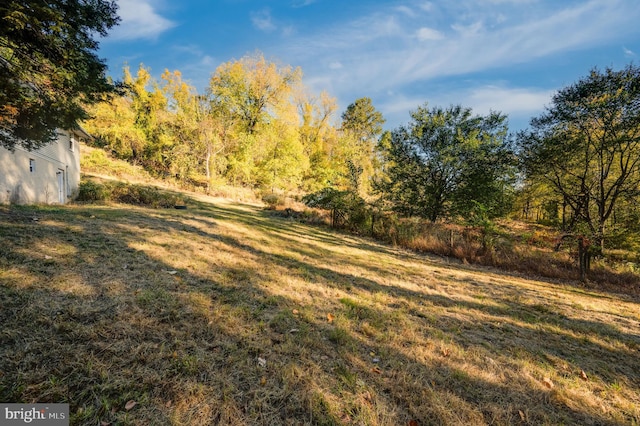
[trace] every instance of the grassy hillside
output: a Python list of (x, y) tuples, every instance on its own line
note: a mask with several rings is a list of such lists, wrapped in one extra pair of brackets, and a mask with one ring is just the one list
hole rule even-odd
[(150, 209), (121, 205), (80, 205), (64, 207), (30, 207), (0, 206), (0, 400), (16, 402), (70, 402), (73, 424), (101, 425), (322, 424), (411, 425), (446, 424), (585, 424), (611, 425), (640, 423), (640, 302), (628, 296), (591, 292), (574, 286), (529, 280), (400, 251), (362, 239), (338, 234), (272, 216), (254, 206), (204, 198), (190, 201), (186, 210)]

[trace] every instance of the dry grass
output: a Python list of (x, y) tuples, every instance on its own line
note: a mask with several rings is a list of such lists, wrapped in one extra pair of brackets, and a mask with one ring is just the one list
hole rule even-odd
[[(473, 264), (489, 266), (531, 277), (540, 277), (563, 280), (575, 281), (579, 279), (578, 251), (577, 240), (570, 238), (562, 242), (559, 250), (555, 249), (563, 233), (548, 226), (509, 220), (501, 220), (488, 232), (483, 232), (481, 228), (441, 222), (433, 223), (417, 218), (400, 219), (395, 218), (375, 231), (376, 238), (398, 247), (404, 248), (420, 253), (434, 254), (460, 260), (463, 264)], [(640, 270), (638, 253), (621, 250), (607, 250), (606, 258), (592, 260), (592, 267), (585, 285), (593, 289), (640, 296)], [(307, 209), (297, 215), (314, 211)], [(325, 218), (324, 222), (328, 227), (329, 219)], [(299, 220), (306, 221), (303, 216)]]
[[(640, 424), (640, 303), (632, 296), (598, 293), (582, 288), (515, 277), (394, 249), (363, 239), (330, 232), (269, 215), (254, 206), (201, 198), (186, 210), (154, 210), (130, 206), (0, 207), (0, 322), (0, 400), (15, 402), (69, 402), (73, 424), (190, 425), (362, 424), (371, 425), (434, 424), (463, 425), (550, 424)], [(128, 410), (124, 406), (131, 400), (138, 404)]]

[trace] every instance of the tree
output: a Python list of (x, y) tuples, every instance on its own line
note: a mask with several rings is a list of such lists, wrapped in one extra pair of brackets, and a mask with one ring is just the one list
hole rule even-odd
[[(301, 79), (301, 69), (282, 66), (267, 61), (260, 53), (220, 65), (210, 80), (208, 95), (214, 115), (221, 120), (223, 132), (220, 139), (226, 141), (225, 145), (232, 145), (227, 156), (226, 176), (236, 184), (272, 186), (275, 181), (292, 182), (282, 166), (290, 160), (289, 154), (298, 155), (299, 150), (292, 138), (298, 137), (283, 127), (291, 123), (290, 116), (295, 113), (294, 95), (299, 87)], [(292, 125), (298, 126), (297, 119)]]
[(210, 80), (209, 91), (218, 104), (225, 105), (240, 121), (244, 126), (243, 130), (250, 134), (255, 134), (268, 117), (271, 109), (276, 108), (279, 102), (288, 101), (292, 88), (300, 82), (302, 73), (299, 68), (281, 67), (274, 63), (266, 61), (262, 54), (256, 54), (252, 56), (247, 56), (238, 61), (229, 62), (220, 66)]
[(382, 126), (385, 121), (382, 114), (376, 110), (372, 103), (371, 99), (367, 97), (363, 97), (350, 104), (342, 115), (342, 127), (343, 131), (349, 132), (359, 141), (368, 141), (377, 138), (382, 132)]
[(298, 129), (299, 137), (304, 149), (304, 153), (309, 159), (309, 166), (308, 173), (305, 177), (305, 188), (312, 191), (327, 187), (337, 180), (338, 173), (333, 160), (335, 159), (334, 150), (336, 135), (335, 129), (330, 122), (332, 117), (336, 110), (336, 99), (329, 96), (326, 92), (322, 92), (318, 98), (305, 94), (298, 101), (298, 112), (301, 123)]
[(137, 114), (133, 104), (133, 94), (134, 80), (128, 67), (123, 68), (123, 82), (125, 88), (119, 96), (107, 96), (100, 102), (89, 106), (88, 111), (92, 118), (82, 123), (88, 132), (96, 137), (98, 142), (118, 157), (136, 163), (141, 162), (146, 140), (146, 134), (137, 124)]
[(182, 181), (194, 181), (201, 172), (206, 170), (207, 184), (210, 180), (209, 164), (210, 152), (208, 143), (212, 138), (213, 130), (208, 119), (207, 103), (202, 101), (201, 97), (197, 95), (195, 88), (183, 81), (180, 71), (169, 72), (166, 68), (161, 77), (162, 84), (161, 88), (168, 102), (167, 107), (169, 118), (167, 122), (167, 131), (175, 142), (171, 148), (170, 171), (172, 176)]
[(370, 180), (375, 176), (378, 166), (375, 149), (377, 138), (382, 132), (385, 120), (382, 114), (375, 109), (370, 98), (365, 97), (357, 99), (354, 103), (350, 104), (342, 115), (342, 134), (340, 139), (344, 161), (346, 181), (351, 185), (356, 184), (355, 191), (364, 197), (370, 193)]
[(426, 105), (411, 113), (412, 121), (408, 126), (402, 126), (381, 139), (380, 147), (385, 161), (385, 177), (375, 185), (393, 205), (395, 210), (408, 216), (421, 216), (433, 221), (445, 215), (467, 215), (481, 206), (484, 214), (495, 217), (506, 210), (507, 193), (511, 187), (510, 180), (513, 175), (513, 157), (509, 145), (506, 116), (494, 111), (486, 116), (473, 116), (471, 110), (460, 106), (428, 109)]
[(588, 76), (561, 90), (553, 98), (551, 104), (542, 115), (531, 120), (531, 130), (519, 133), (519, 142), (524, 169), (529, 177), (547, 182), (572, 211), (573, 218), (569, 226), (585, 225), (600, 250), (604, 249), (607, 222), (621, 200), (637, 197), (640, 187), (640, 68), (630, 65), (618, 72), (608, 68), (603, 73), (594, 68)]
[(57, 128), (76, 128), (78, 120), (88, 117), (83, 106), (99, 101), (103, 94), (112, 92), (115, 88), (105, 76), (106, 63), (95, 55), (99, 45), (95, 36), (105, 36), (108, 30), (118, 23), (116, 2), (111, 0), (6, 0), (0, 8), (0, 145), (12, 150), (18, 143), (28, 149), (34, 149), (55, 140)]

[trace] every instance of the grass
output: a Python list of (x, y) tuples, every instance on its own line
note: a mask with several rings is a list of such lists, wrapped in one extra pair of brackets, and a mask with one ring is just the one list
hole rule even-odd
[(84, 145), (82, 146), (80, 163), (84, 182), (97, 182), (103, 184), (107, 181), (113, 181), (112, 186), (121, 186), (125, 184), (129, 186), (147, 186), (152, 189), (159, 187), (169, 190), (180, 190), (204, 193), (211, 196), (220, 197), (242, 202), (255, 203), (259, 201), (259, 197), (255, 190), (245, 188), (233, 187), (215, 178), (208, 189), (204, 177), (196, 179), (179, 180), (166, 175), (161, 181), (157, 176), (153, 176), (142, 167), (130, 164), (126, 161), (115, 158), (102, 149)]
[(612, 425), (640, 423), (640, 305), (637, 296), (594, 291), (569, 282), (553, 283), (519, 277), (392, 248), (362, 238), (335, 233), (271, 215), (255, 206), (193, 195), (187, 210), (157, 209), (118, 204), (35, 207), (0, 206), (0, 324), (0, 400), (10, 402), (69, 402), (72, 425), (347, 424), (386, 425), (393, 424), (530, 425), (585, 424)]
[[(402, 218), (389, 214), (378, 219), (373, 230), (370, 223), (363, 227), (350, 231), (358, 235), (373, 235), (378, 241), (419, 253), (433, 254), (459, 260), (463, 263), (488, 266), (530, 277), (534, 276), (565, 281), (574, 281), (580, 279), (577, 240), (569, 237), (558, 244), (562, 235), (560, 231), (549, 226), (506, 219), (497, 220), (490, 230), (448, 222), (433, 223), (419, 218)], [(638, 252), (627, 249), (614, 250), (607, 248), (604, 257), (593, 257), (585, 285), (595, 290), (618, 292), (640, 296), (640, 271)], [(290, 217), (307, 224), (322, 224), (328, 227), (332, 223), (328, 212), (299, 205), (292, 205), (293, 209), (279, 206), (273, 211), (273, 216)], [(629, 236), (628, 240), (634, 240), (635, 236)]]

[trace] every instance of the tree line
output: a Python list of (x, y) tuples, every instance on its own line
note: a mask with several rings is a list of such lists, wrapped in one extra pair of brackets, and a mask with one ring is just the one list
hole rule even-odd
[(222, 183), (260, 188), (265, 192), (307, 193), (307, 204), (332, 210), (338, 223), (372, 222), (374, 210), (391, 211), (406, 217), (416, 216), (431, 220), (489, 220), (514, 214), (530, 220), (530, 210), (537, 209), (537, 216), (568, 231), (589, 235), (598, 249), (604, 249), (606, 239), (619, 240), (620, 235), (637, 229), (638, 210), (634, 207), (640, 184), (640, 69), (631, 64), (621, 71), (592, 69), (588, 76), (557, 92), (544, 112), (531, 120), (530, 128), (515, 134), (508, 131), (508, 117), (497, 111), (482, 116), (459, 104), (447, 107), (420, 105), (410, 113), (410, 122), (390, 131), (383, 131), (385, 119), (368, 98), (357, 99), (338, 116), (336, 101), (328, 94), (313, 95), (302, 83), (302, 70), (268, 61), (259, 52), (218, 66), (202, 95), (182, 79), (181, 73), (165, 71), (159, 81), (153, 81), (149, 70), (142, 65), (134, 76), (127, 67), (123, 73), (124, 92), (92, 107), (87, 129), (117, 156), (143, 166), (161, 176), (204, 187)]
[(260, 52), (218, 66), (204, 93), (198, 93), (195, 88), (184, 81), (179, 71), (165, 71), (159, 80), (153, 80), (150, 70), (141, 65), (135, 74), (125, 67), (122, 78), (123, 88), (120, 96), (111, 96), (89, 108), (93, 118), (85, 122), (86, 129), (97, 137), (97, 142), (118, 157), (141, 165), (160, 176), (205, 187), (221, 183), (246, 186), (272, 191), (314, 191), (327, 186), (344, 187), (353, 181), (356, 169), (362, 191), (377, 168), (375, 148), (376, 138), (382, 131), (383, 118), (368, 98), (356, 100), (342, 115), (342, 120), (336, 124), (337, 101), (325, 92), (315, 95), (303, 86), (301, 69), (267, 61)]

